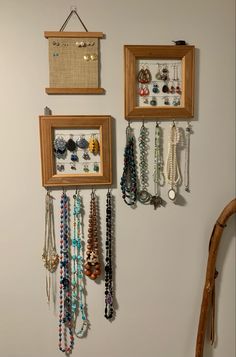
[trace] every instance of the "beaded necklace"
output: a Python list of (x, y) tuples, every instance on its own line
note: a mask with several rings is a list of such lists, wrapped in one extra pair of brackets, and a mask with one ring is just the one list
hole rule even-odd
[(159, 123), (156, 123), (155, 132), (155, 140), (154, 161), (154, 170), (153, 174), (154, 188), (154, 196), (152, 196), (150, 203), (154, 205), (154, 209), (161, 205), (164, 205), (165, 203), (161, 197), (160, 194), (160, 187), (164, 186), (165, 184), (165, 178), (163, 170), (164, 165), (163, 152), (163, 133)]
[[(72, 320), (71, 292), (71, 271), (70, 258), (69, 235), (70, 235), (69, 228), (69, 198), (64, 191), (61, 197), (61, 213), (60, 246), (60, 293), (59, 316), (59, 349), (67, 354), (71, 353), (73, 349), (74, 343)], [(68, 343), (68, 334), (69, 332), (70, 339), (69, 346)], [(62, 338), (64, 342), (64, 348), (62, 342)]]
[(145, 127), (143, 122), (140, 131), (139, 141), (140, 157), (140, 161), (139, 165), (140, 169), (140, 181), (141, 189), (138, 193), (138, 199), (141, 203), (146, 204), (148, 204), (150, 200), (151, 196), (149, 192), (147, 190), (149, 184), (148, 183), (148, 144), (147, 144), (149, 140), (148, 135), (149, 135), (148, 128)]
[(113, 289), (112, 268), (112, 198), (110, 190), (109, 189), (107, 193), (106, 206), (106, 248), (105, 269), (105, 315), (104, 313), (105, 318), (110, 319), (113, 317)]
[[(81, 198), (77, 191), (76, 191), (73, 197), (74, 201), (73, 214), (73, 228), (72, 251), (71, 257), (72, 259), (72, 308), (73, 321), (74, 327), (74, 331), (77, 337), (82, 337), (86, 330), (87, 325), (87, 321), (85, 311), (84, 285), (83, 264), (83, 254), (82, 252), (83, 248), (82, 244), (81, 209), (82, 203)], [(80, 319), (81, 326), (79, 330), (76, 330), (76, 325), (78, 322)]]
[(189, 122), (185, 130), (185, 163), (184, 178), (184, 182), (185, 190), (186, 192), (190, 192), (189, 183), (189, 164), (190, 148), (190, 144), (191, 126)]
[(181, 178), (180, 171), (177, 159), (177, 145), (179, 144), (180, 140), (180, 135), (179, 128), (176, 127), (175, 123), (174, 123), (171, 128), (169, 137), (168, 146), (168, 152), (166, 164), (166, 177), (168, 182), (170, 186), (170, 190), (168, 192), (168, 196), (170, 200), (175, 201), (176, 197), (176, 187), (179, 182), (180, 184)]
[(85, 275), (86, 275), (93, 280), (95, 280), (101, 273), (98, 250), (98, 225), (97, 214), (96, 199), (95, 195), (94, 190), (92, 190), (90, 204), (89, 225), (88, 229), (88, 233), (87, 248), (85, 266)]
[(125, 203), (132, 206), (136, 204), (137, 198), (137, 182), (136, 167), (135, 152), (134, 154), (135, 148), (135, 139), (132, 130), (129, 123), (126, 129), (126, 144), (124, 154), (124, 162), (123, 173), (121, 179), (120, 186), (121, 184), (122, 197)]
[(52, 295), (54, 307), (55, 310), (56, 298), (56, 288), (55, 275), (53, 274), (56, 270), (59, 262), (59, 257), (57, 253), (56, 246), (55, 235), (54, 220), (53, 201), (53, 197), (47, 191), (45, 202), (45, 236), (43, 252), (42, 257), (43, 262), (46, 269), (46, 292), (48, 304), (50, 304), (51, 290), (52, 286)]

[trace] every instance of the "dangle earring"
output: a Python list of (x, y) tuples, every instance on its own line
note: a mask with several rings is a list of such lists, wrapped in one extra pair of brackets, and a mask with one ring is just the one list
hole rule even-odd
[[(77, 147), (76, 143), (73, 139), (73, 135), (71, 135), (69, 140), (67, 141), (66, 146), (69, 151), (72, 152), (71, 157), (71, 161), (74, 163), (78, 161), (78, 156), (76, 150), (77, 152)], [(76, 169), (74, 164), (73, 166), (72, 164), (71, 169)]]
[(163, 151), (163, 132), (161, 128), (158, 123), (156, 123), (155, 132), (155, 140), (154, 161), (154, 170), (153, 174), (154, 188), (154, 196), (151, 197), (150, 204), (154, 205), (154, 209), (155, 209), (160, 206), (164, 206), (165, 204), (164, 200), (161, 198), (160, 193), (160, 187), (163, 187), (165, 184), (165, 178), (163, 170), (164, 166)]
[(146, 67), (145, 71), (144, 69), (145, 77), (145, 83), (150, 83), (152, 79), (152, 76), (150, 71), (148, 67)]
[(176, 90), (175, 89), (173, 81), (172, 80), (172, 84), (169, 90), (170, 95), (171, 94), (174, 94)]
[[(71, 290), (71, 273), (70, 250), (69, 244), (70, 236), (70, 232), (69, 225), (70, 221), (69, 198), (63, 190), (61, 198), (61, 215), (60, 244), (60, 292), (59, 315), (59, 349), (67, 355), (71, 353), (73, 349), (74, 343), (74, 339), (72, 317)], [(70, 339), (69, 346), (68, 343), (68, 334), (69, 332)], [(64, 343), (64, 348), (62, 343), (62, 339)]]
[(66, 142), (62, 136), (58, 136), (60, 137), (56, 137), (54, 141), (54, 152), (55, 156), (59, 159), (65, 159), (67, 154), (67, 151)]
[(89, 141), (89, 146), (88, 148), (90, 152), (94, 155), (97, 155), (99, 152), (99, 142), (97, 138), (96, 139), (96, 134), (92, 134)]
[(161, 69), (160, 64), (158, 64), (158, 67), (157, 72), (155, 76), (157, 80), (161, 80), (162, 79), (161, 76), (161, 72), (160, 67)]
[(135, 148), (135, 140), (131, 126), (129, 122), (126, 131), (126, 144), (124, 154), (124, 161), (123, 172), (120, 183), (122, 193), (122, 197), (124, 201), (127, 205), (134, 206), (137, 200), (137, 176), (136, 171)]
[(175, 201), (177, 193), (176, 192), (176, 186), (181, 183), (181, 177), (178, 160), (177, 159), (177, 146), (180, 142), (180, 132), (178, 128), (176, 126), (174, 122), (173, 124), (170, 131), (170, 132), (168, 144), (168, 151), (166, 165), (166, 175), (167, 181), (170, 186), (170, 190), (168, 192), (168, 196), (171, 201)]
[(159, 87), (157, 83), (154, 83), (153, 85), (152, 92), (156, 94), (158, 94), (160, 91)]
[(55, 310), (56, 298), (56, 286), (55, 275), (53, 274), (56, 270), (59, 263), (59, 257), (57, 253), (56, 247), (55, 234), (54, 219), (53, 198), (48, 191), (45, 200), (45, 235), (43, 252), (42, 257), (43, 262), (46, 269), (46, 287), (47, 301), (50, 305), (51, 290), (52, 288), (52, 295), (54, 307)]
[(144, 125), (144, 123), (143, 123), (140, 130), (139, 142), (140, 156), (140, 161), (139, 165), (140, 169), (140, 184), (141, 188), (139, 192), (138, 193), (138, 199), (141, 203), (145, 204), (149, 203), (151, 195), (150, 194), (147, 190), (148, 186), (149, 186), (148, 181), (148, 160), (147, 162), (148, 156), (148, 147), (149, 149), (148, 143), (149, 139), (148, 134), (149, 136), (148, 130)]
[(145, 75), (144, 66), (142, 66), (138, 73), (137, 78), (138, 82), (141, 83), (145, 83)]
[(189, 181), (189, 172), (190, 154), (190, 136), (192, 132), (190, 123), (188, 123), (186, 128), (185, 131), (185, 162), (184, 179), (185, 192), (190, 192)]
[[(84, 283), (83, 262), (84, 256), (83, 258), (82, 225), (82, 200), (77, 190), (73, 196), (73, 228), (72, 249), (71, 253), (72, 263), (72, 270), (71, 268), (72, 276), (72, 304), (71, 302), (72, 310), (73, 324), (75, 335), (78, 337), (82, 337), (86, 331), (88, 324), (85, 311), (85, 290)], [(76, 324), (80, 323), (79, 329), (76, 329)]]
[(85, 139), (85, 135), (80, 135), (82, 136), (78, 139), (77, 139), (76, 143), (77, 147), (83, 150), (83, 154), (82, 156), (84, 160), (88, 160), (90, 159), (89, 155), (87, 151), (89, 144), (87, 140)]
[(148, 96), (149, 94), (150, 93), (147, 85), (146, 84), (143, 90), (143, 94), (144, 96)]
[(86, 253), (85, 268), (85, 275), (89, 277), (90, 279), (95, 280), (101, 273), (101, 269), (99, 261), (98, 244), (98, 221), (97, 212), (96, 197), (94, 191), (92, 189), (90, 204), (89, 225), (88, 232), (87, 249)]
[(105, 242), (106, 247), (105, 270), (105, 315), (104, 313), (105, 318), (110, 319), (113, 317), (113, 286), (112, 263), (112, 235), (113, 231), (112, 220), (112, 197), (110, 189), (108, 189), (106, 201), (106, 244)]

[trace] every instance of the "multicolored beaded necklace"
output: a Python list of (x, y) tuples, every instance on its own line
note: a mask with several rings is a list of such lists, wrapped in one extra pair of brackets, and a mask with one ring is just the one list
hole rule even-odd
[[(69, 355), (72, 352), (74, 344), (73, 328), (72, 317), (71, 284), (71, 269), (70, 258), (69, 235), (70, 237), (69, 223), (70, 219), (69, 214), (69, 198), (64, 191), (61, 197), (61, 202), (60, 243), (60, 293), (59, 316), (59, 349)], [(68, 332), (70, 337), (70, 341), (68, 345)], [(64, 348), (62, 343), (62, 339), (64, 342)]]
[(106, 247), (105, 270), (105, 315), (104, 313), (105, 318), (110, 319), (113, 317), (113, 288), (112, 265), (112, 196), (110, 191), (109, 189), (107, 193), (106, 206)]
[[(73, 229), (72, 248), (72, 252), (71, 256), (72, 260), (72, 266), (71, 270), (72, 272), (72, 311), (74, 330), (76, 337), (82, 337), (86, 330), (87, 324), (87, 320), (85, 312), (84, 286), (83, 261), (83, 256), (82, 233), (82, 217), (82, 201), (80, 196), (78, 192), (76, 191), (73, 197), (74, 201), (73, 214)], [(76, 328), (77, 322), (78, 324), (80, 319), (81, 327), (77, 330)]]
[(136, 204), (137, 198), (137, 176), (136, 171), (135, 148), (135, 140), (132, 129), (129, 123), (126, 129), (126, 145), (124, 155), (124, 162), (123, 173), (121, 179), (120, 186), (121, 184), (122, 198), (126, 204), (132, 206)]

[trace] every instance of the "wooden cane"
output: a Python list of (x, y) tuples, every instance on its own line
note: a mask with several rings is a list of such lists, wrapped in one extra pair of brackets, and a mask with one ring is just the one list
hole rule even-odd
[(210, 303), (212, 303), (212, 322), (211, 341), (213, 344), (214, 338), (214, 307), (215, 285), (215, 279), (218, 274), (216, 270), (216, 262), (217, 254), (221, 237), (227, 221), (230, 216), (236, 212), (236, 199), (233, 199), (223, 210), (220, 215), (215, 225), (210, 239), (209, 248), (208, 260), (206, 272), (205, 286), (204, 287), (201, 308), (199, 321), (197, 338), (196, 345), (196, 352), (195, 357), (203, 357), (203, 353), (205, 336), (207, 322), (208, 312), (210, 307)]

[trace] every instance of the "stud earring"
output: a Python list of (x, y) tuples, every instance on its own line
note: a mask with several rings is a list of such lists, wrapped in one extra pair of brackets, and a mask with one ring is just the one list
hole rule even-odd
[(164, 105), (170, 105), (169, 99), (170, 98), (166, 97), (164, 99)]
[(89, 172), (89, 169), (88, 164), (84, 164), (83, 167), (83, 171), (85, 172)]
[(152, 92), (156, 94), (160, 92), (159, 87), (157, 83), (154, 83), (153, 85)]
[(93, 169), (94, 169), (95, 172), (99, 172), (99, 164), (95, 162), (94, 165)]

